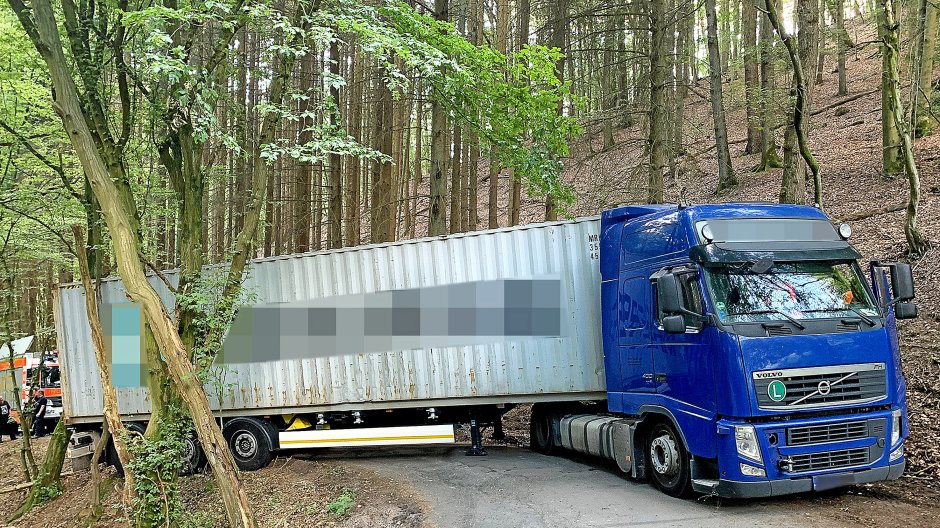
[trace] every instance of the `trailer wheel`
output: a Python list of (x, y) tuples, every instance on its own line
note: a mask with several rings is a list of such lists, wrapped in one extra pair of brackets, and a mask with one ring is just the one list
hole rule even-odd
[(273, 456), (268, 444), (267, 438), (261, 426), (253, 421), (239, 420), (237, 424), (230, 426), (224, 433), (230, 450), (239, 469), (246, 471), (253, 471), (268, 466)]
[(187, 435), (183, 440), (182, 465), (180, 472), (181, 475), (191, 475), (200, 472), (206, 466), (207, 460), (205, 453), (195, 435)]
[(646, 460), (647, 472), (654, 486), (670, 496), (679, 497), (687, 495), (690, 489), (690, 461), (688, 453), (680, 437), (670, 423), (661, 422), (654, 425), (646, 440)]
[(536, 452), (548, 455), (552, 454), (556, 448), (554, 444), (552, 430), (552, 414), (546, 411), (544, 407), (540, 405), (534, 405), (532, 409), (530, 420), (530, 449)]

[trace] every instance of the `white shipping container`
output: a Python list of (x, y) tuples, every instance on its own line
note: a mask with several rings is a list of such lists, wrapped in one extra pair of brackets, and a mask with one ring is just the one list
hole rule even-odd
[[(601, 399), (606, 397), (600, 321), (599, 223), (598, 217), (564, 221), (255, 260), (251, 262), (244, 288), (253, 295), (252, 304), (301, 303), (332, 297), (497, 280), (557, 278), (561, 284), (562, 333), (560, 337), (513, 337), (465, 345), (228, 364), (221, 403), (213, 388), (206, 387), (212, 405), (227, 415), (266, 415), (270, 414), (546, 401)], [(102, 415), (102, 389), (94, 357), (81, 284), (73, 283), (58, 287), (54, 312), (62, 375), (64, 409), (71, 423), (99, 422)], [(151, 409), (147, 388), (118, 388), (119, 410), (129, 419), (145, 418)], [(128, 302), (119, 279), (102, 280), (102, 299), (105, 304)], [(158, 277), (149, 278), (172, 314), (173, 294)], [(164, 274), (175, 286), (176, 271)]]

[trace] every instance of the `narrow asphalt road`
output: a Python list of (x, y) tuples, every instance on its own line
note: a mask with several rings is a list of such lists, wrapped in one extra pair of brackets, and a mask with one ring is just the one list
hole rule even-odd
[(486, 528), (529, 527), (537, 528), (602, 527), (606, 528), (643, 526), (660, 527), (726, 528), (749, 527), (769, 528), (814, 526), (798, 501), (752, 501), (682, 500), (668, 497), (643, 482), (633, 481), (619, 474), (611, 464), (578, 455), (555, 457), (542, 456), (525, 449), (490, 447), (486, 457), (465, 457), (464, 447), (426, 448), (388, 451), (337, 452), (337, 456), (369, 468), (397, 481), (406, 481), (425, 495), (432, 509), (431, 519), (439, 528), (462, 527)]

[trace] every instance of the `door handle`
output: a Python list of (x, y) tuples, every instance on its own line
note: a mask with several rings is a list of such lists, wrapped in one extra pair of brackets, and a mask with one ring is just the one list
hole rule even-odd
[(666, 383), (667, 381), (667, 375), (665, 374), (656, 374), (656, 382), (659, 383)]

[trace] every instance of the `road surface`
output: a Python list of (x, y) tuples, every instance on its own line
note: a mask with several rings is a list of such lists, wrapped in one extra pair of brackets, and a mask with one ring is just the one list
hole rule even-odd
[(619, 474), (611, 464), (578, 455), (550, 457), (517, 448), (489, 447), (487, 457), (465, 457), (463, 447), (426, 447), (391, 451), (371, 450), (355, 452), (343, 451), (323, 454), (353, 461), (396, 481), (408, 482), (427, 498), (431, 519), (438, 527), (495, 528), (517, 527), (548, 528), (591, 527), (606, 528), (623, 527), (766, 528), (822, 526), (833, 527), (831, 521), (812, 522), (808, 515), (813, 509), (812, 498), (742, 502), (712, 499), (682, 500), (668, 497), (643, 482), (635, 482)]

